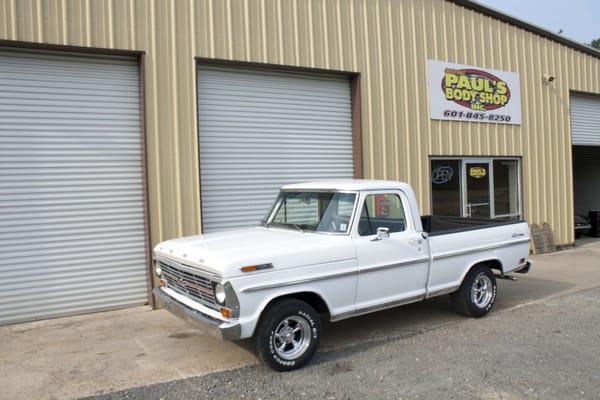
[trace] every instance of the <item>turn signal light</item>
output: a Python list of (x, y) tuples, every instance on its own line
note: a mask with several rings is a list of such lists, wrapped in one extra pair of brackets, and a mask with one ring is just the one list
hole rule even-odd
[(240, 270), (243, 272), (251, 272), (259, 270), (269, 269), (273, 268), (273, 264), (269, 263), (265, 263), (267, 264), (263, 264), (250, 266), (241, 267)]
[(221, 308), (220, 311), (223, 317), (228, 318), (230, 318), (231, 314), (231, 311), (229, 309), (225, 308)]
[(160, 283), (159, 281), (160, 287), (166, 287), (167, 285), (167, 280), (165, 279), (160, 279)]

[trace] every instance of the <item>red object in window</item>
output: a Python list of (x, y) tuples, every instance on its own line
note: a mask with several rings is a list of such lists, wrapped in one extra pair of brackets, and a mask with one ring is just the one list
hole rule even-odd
[(375, 217), (388, 217), (390, 214), (390, 203), (386, 196), (387, 195), (376, 195), (375, 198), (375, 209), (376, 213)]

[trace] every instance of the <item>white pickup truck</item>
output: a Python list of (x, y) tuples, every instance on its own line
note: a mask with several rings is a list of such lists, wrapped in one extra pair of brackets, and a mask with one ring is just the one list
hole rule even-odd
[(449, 293), (458, 312), (471, 317), (481, 317), (490, 311), (496, 299), (496, 277), (505, 277), (512, 272), (527, 273), (531, 265), (527, 260), (530, 250), (528, 226), (524, 221), (499, 221), (427, 216), (421, 217), (413, 190), (405, 183), (387, 181), (344, 180), (314, 182), (284, 186), (261, 226), (164, 241), (155, 247), (155, 272), (161, 282), (154, 294), (163, 307), (194, 325), (226, 341), (255, 337), (259, 358), (278, 371), (297, 369), (308, 362), (317, 350), (321, 334), (321, 317), (336, 321)]

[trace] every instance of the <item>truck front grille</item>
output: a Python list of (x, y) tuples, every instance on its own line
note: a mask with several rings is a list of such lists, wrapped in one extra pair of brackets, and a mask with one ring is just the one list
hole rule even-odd
[(211, 280), (187, 271), (159, 260), (160, 267), (162, 272), (161, 277), (167, 281), (167, 286), (179, 293), (187, 296), (193, 300), (214, 309), (218, 308), (215, 301), (213, 288)]

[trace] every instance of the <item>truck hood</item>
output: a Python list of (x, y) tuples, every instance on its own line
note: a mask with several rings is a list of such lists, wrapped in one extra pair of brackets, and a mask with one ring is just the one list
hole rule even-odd
[(255, 227), (200, 235), (170, 240), (158, 244), (154, 250), (156, 257), (171, 259), (179, 263), (217, 274), (224, 278), (231, 278), (243, 274), (241, 267), (272, 263), (275, 270), (285, 269), (356, 258), (356, 254), (350, 237), (346, 235), (331, 235), (303, 232), (284, 228), (268, 227)]

